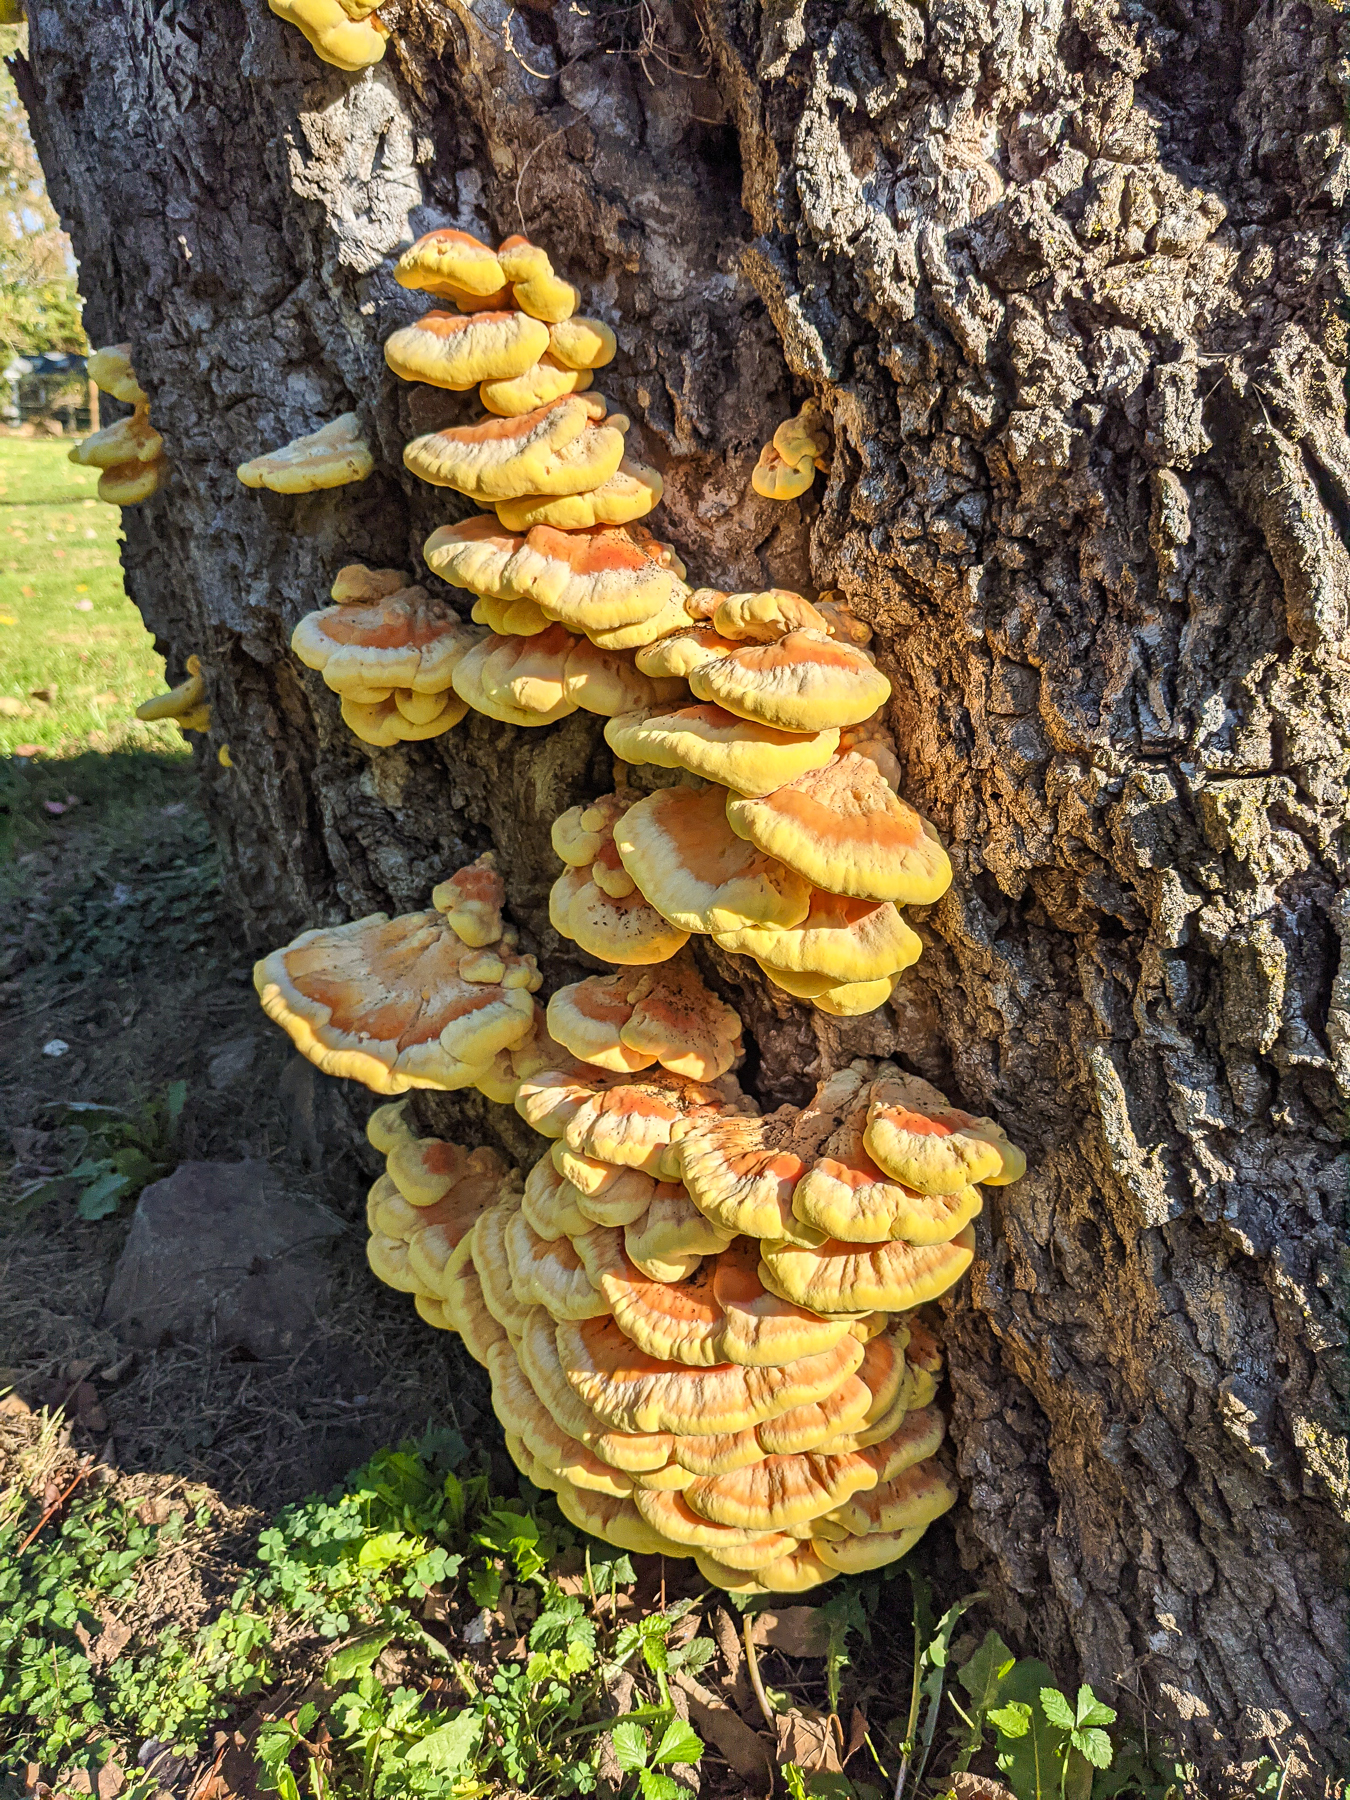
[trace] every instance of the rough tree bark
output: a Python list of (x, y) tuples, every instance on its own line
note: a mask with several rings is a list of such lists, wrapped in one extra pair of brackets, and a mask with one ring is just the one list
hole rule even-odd
[[(891, 1010), (843, 1027), (766, 993), (727, 959), (709, 965), (754, 1031), (751, 1080), (766, 1100), (801, 1099), (815, 1074), (861, 1052), (895, 1054), (1001, 1120), (1031, 1154), (1028, 1178), (988, 1201), (974, 1281), (948, 1308), (961, 1548), (1015, 1640), (1114, 1695), (1141, 1693), (1181, 1724), (1217, 1786), (1265, 1752), (1295, 1757), (1286, 1794), (1319, 1792), (1345, 1741), (1339, 1582), (1347, 1492), (1336, 1235), (1347, 1179), (1338, 1154), (1350, 1075), (1350, 917), (1346, 800), (1350, 729), (1350, 450), (1344, 428), (1345, 22), (1306, 0), (1022, 0), (529, 1), (388, 0), (389, 55), (362, 77), (329, 70), (257, 0), (30, 0), (30, 51), (17, 70), (54, 197), (77, 248), (92, 340), (129, 338), (174, 470), (171, 487), (126, 517), (128, 584), (177, 674), (193, 649), (209, 667), (214, 727), (200, 770), (249, 939), (267, 947), (314, 923), (425, 905), (432, 882), (493, 843), (509, 877), (511, 907), (553, 983), (578, 971), (546, 923), (550, 820), (609, 781), (598, 722), (583, 714), (534, 734), (476, 719), (437, 742), (378, 752), (349, 737), (332, 696), (287, 653), (289, 631), (349, 559), (416, 569), (426, 531), (467, 509), (404, 476), (401, 443), (467, 405), (390, 377), (380, 344), (424, 304), (391, 282), (396, 251), (434, 223), (537, 236), (620, 332), (621, 357), (605, 380), (668, 479), (662, 525), (701, 582), (845, 589), (878, 632), (910, 798), (940, 825), (959, 873)], [(380, 467), (366, 484), (297, 500), (243, 490), (233, 465), (355, 406), (370, 427)], [(774, 507), (748, 488), (759, 445), (808, 392), (833, 421), (833, 473), (804, 504)], [(423, 1101), (428, 1121), (510, 1132), (497, 1108)]]

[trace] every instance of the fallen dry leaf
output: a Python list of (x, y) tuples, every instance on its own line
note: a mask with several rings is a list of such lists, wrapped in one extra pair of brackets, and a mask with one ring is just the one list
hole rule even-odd
[(102, 1629), (93, 1637), (82, 1624), (77, 1621), (74, 1631), (92, 1667), (99, 1672), (114, 1663), (131, 1640), (132, 1630), (106, 1608), (100, 1608), (98, 1615)]
[(842, 1773), (842, 1734), (838, 1719), (805, 1707), (776, 1715), (779, 1763), (795, 1763), (809, 1773)]
[(861, 1708), (855, 1704), (852, 1713), (848, 1741), (842, 1760), (845, 1764), (863, 1745), (866, 1740), (868, 1729), (868, 1721)]
[(807, 1606), (785, 1608), (777, 1612), (765, 1612), (756, 1617), (752, 1630), (752, 1640), (756, 1645), (796, 1657), (824, 1657), (829, 1650), (829, 1627), (821, 1609)]
[(957, 1800), (1017, 1800), (1011, 1791), (995, 1780), (966, 1771), (960, 1771), (947, 1778), (948, 1785)]
[(712, 1744), (742, 1780), (756, 1783), (767, 1793), (773, 1784), (772, 1756), (767, 1742), (751, 1729), (728, 1704), (684, 1671), (678, 1671), (673, 1679), (676, 1687), (687, 1699), (689, 1722), (706, 1741)]

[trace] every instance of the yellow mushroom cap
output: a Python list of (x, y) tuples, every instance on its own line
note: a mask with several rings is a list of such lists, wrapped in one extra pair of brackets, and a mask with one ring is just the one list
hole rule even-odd
[(871, 1093), (865, 1136), (866, 1148), (895, 1179), (927, 1195), (957, 1194), (974, 1182), (1002, 1185), (1019, 1179), (1025, 1171), (1025, 1158), (993, 1119), (973, 1116), (949, 1105), (939, 1090), (915, 1077), (897, 1075), (877, 1081)]
[(381, 1093), (398, 1094), (412, 1087), (455, 1088), (472, 1084), (498, 1051), (521, 1041), (533, 1027), (533, 992), (541, 982), (533, 959), (508, 952), (485, 971), (474, 964), (484, 953), (465, 946), (435, 911), (394, 918), (378, 913), (342, 926), (313, 929), (256, 964), (254, 978), (265, 1012), (288, 1033), (297, 1049), (326, 1073), (353, 1078)]
[(809, 885), (773, 855), (758, 853), (731, 830), (724, 806), (726, 797), (719, 787), (679, 788), (659, 790), (631, 806), (615, 826), (614, 841), (626, 871), (655, 909), (681, 930), (704, 932), (735, 929), (747, 923), (799, 924), (810, 908)]
[(336, 487), (364, 480), (373, 472), (374, 461), (355, 412), (348, 412), (313, 433), (304, 435), (277, 449), (240, 464), (236, 472), (239, 480), (250, 488), (266, 488), (279, 493), (297, 494)]
[[(851, 752), (763, 797), (729, 796), (725, 807), (732, 830), (824, 890), (851, 897), (927, 905), (941, 897), (951, 882), (951, 865), (933, 827), (893, 793), (873, 763)], [(788, 923), (800, 923), (804, 913)]]
[(570, 319), (580, 301), (579, 292), (573, 285), (555, 275), (548, 254), (523, 236), (513, 235), (502, 242), (497, 251), (497, 260), (519, 306), (537, 319), (557, 323)]
[(805, 732), (844, 726), (866, 719), (890, 696), (890, 683), (862, 651), (815, 631), (793, 630), (768, 642), (743, 644), (727, 656), (713, 660), (690, 672), (690, 684), (698, 698), (718, 704), (735, 714), (791, 731)]
[(799, 497), (811, 487), (815, 476), (815, 465), (812, 459), (806, 458), (799, 464), (790, 464), (782, 456), (771, 442), (761, 449), (760, 455), (751, 475), (751, 487), (760, 496), (773, 501), (784, 502)]
[(617, 340), (612, 329), (602, 321), (575, 315), (561, 321), (556, 321), (550, 324), (551, 355), (560, 363), (575, 370), (593, 370), (607, 365), (617, 352)]
[[(520, 416), (567, 394), (583, 392), (592, 386), (594, 377), (589, 371), (572, 369), (557, 361), (551, 354), (546, 353), (518, 376), (485, 378), (479, 385), (479, 397), (488, 412), (503, 417)], [(514, 316), (524, 318), (528, 316), (522, 313)]]
[(471, 1254), (481, 1287), (484, 1304), (510, 1337), (519, 1339), (526, 1329), (533, 1309), (517, 1296), (512, 1278), (506, 1240), (507, 1227), (519, 1208), (517, 1198), (509, 1193), (495, 1206), (484, 1211), (464, 1241), (472, 1244)]
[(127, 506), (139, 504), (150, 497), (162, 487), (168, 478), (169, 466), (166, 458), (158, 456), (148, 461), (132, 461), (105, 468), (100, 476), (96, 491), (99, 500), (108, 504)]
[(404, 463), (414, 475), (434, 485), (451, 487), (483, 503), (522, 496), (578, 494), (599, 486), (616, 471), (624, 454), (624, 431), (606, 423), (607, 405), (599, 396), (572, 394), (518, 417), (488, 417), (471, 425), (430, 433), (415, 439), (404, 448)]
[(981, 1212), (982, 1201), (978, 1188), (970, 1185), (931, 1195), (907, 1187), (878, 1167), (864, 1147), (865, 1108), (847, 1118), (799, 1182), (793, 1196), (793, 1212), (800, 1221), (842, 1242), (884, 1242), (895, 1239), (925, 1245), (949, 1241)]
[(817, 1244), (767, 1240), (762, 1244), (760, 1274), (766, 1288), (816, 1312), (907, 1311), (937, 1297), (961, 1279), (973, 1260), (975, 1244), (972, 1228), (967, 1224), (953, 1239), (936, 1245), (916, 1246), (895, 1240), (867, 1246), (828, 1238)]
[(557, 991), (549, 1004), (549, 1025), (554, 1037), (576, 1055), (603, 1068), (631, 1072), (658, 1062), (664, 1067), (697, 1080), (712, 1080), (729, 1070), (740, 1051), (740, 1017), (708, 991), (691, 967), (663, 970), (592, 978)]
[[(354, 734), (364, 742), (383, 747), (406, 741), (422, 741), (441, 735), (459, 723), (467, 712), (467, 705), (451, 692), (427, 696), (407, 689), (396, 689), (379, 700), (359, 699), (350, 694), (343, 695), (341, 710), (343, 721)], [(368, 695), (372, 690), (361, 690)]]
[[(769, 1294), (757, 1277), (757, 1252), (732, 1246), (701, 1265), (680, 1283), (667, 1283), (646, 1277), (626, 1255), (599, 1272), (598, 1280), (618, 1327), (640, 1349), (661, 1360), (707, 1367), (723, 1361), (761, 1367), (827, 1351), (852, 1328), (847, 1321), (820, 1318)], [(842, 1428), (834, 1423), (820, 1431), (821, 1440)], [(864, 1400), (863, 1413), (870, 1407), (870, 1393)]]
[[(684, 628), (670, 633), (640, 650), (637, 657), (637, 668), (653, 676), (686, 679), (697, 669), (710, 662), (730, 655), (739, 647), (737, 641), (723, 636), (709, 624), (687, 624)], [(688, 608), (697, 598), (697, 592), (685, 603)]]
[(351, 73), (382, 60), (389, 31), (370, 6), (356, 11), (338, 0), (268, 0), (269, 7), (277, 16), (298, 28), (322, 61)]
[(647, 516), (661, 500), (664, 481), (657, 470), (625, 454), (604, 480), (588, 488), (563, 491), (551, 488), (541, 495), (531, 493), (495, 501), (498, 518), (510, 530), (525, 531), (538, 526), (550, 526), (572, 531), (598, 526), (628, 524)]
[(762, 795), (831, 760), (838, 746), (838, 732), (834, 729), (808, 734), (797, 734), (739, 718), (716, 705), (702, 704), (657, 711), (631, 711), (612, 719), (605, 732), (606, 740), (620, 758), (632, 764), (650, 763), (669, 768), (679, 768), (744, 794)]
[(554, 1072), (543, 1071), (522, 1082), (516, 1108), (543, 1135), (565, 1138), (570, 1148), (611, 1164), (658, 1175), (674, 1127), (692, 1115), (725, 1105), (723, 1094), (713, 1087), (657, 1068), (634, 1075), (613, 1074), (583, 1063)]
[(522, 1199), (522, 1212), (535, 1232), (543, 1239), (571, 1238), (584, 1234), (594, 1222), (581, 1211), (577, 1203), (579, 1196), (573, 1185), (558, 1173), (550, 1157), (545, 1155), (536, 1162), (526, 1179)]
[(643, 1218), (659, 1185), (656, 1178), (642, 1171), (611, 1164), (572, 1149), (565, 1141), (560, 1139), (551, 1144), (549, 1158), (554, 1169), (574, 1192), (577, 1208), (589, 1222), (614, 1226), (625, 1226)]
[(649, 1523), (666, 1537), (681, 1545), (703, 1548), (732, 1547), (763, 1551), (760, 1560), (770, 1557), (777, 1546), (763, 1543), (768, 1531), (736, 1527), (704, 1518), (689, 1507), (683, 1494), (664, 1492), (639, 1484), (634, 1490), (633, 1501), (638, 1510)]
[(548, 525), (533, 526), (506, 571), (505, 580), (511, 593), (532, 599), (572, 629), (607, 631), (651, 620), (689, 592), (684, 582), (671, 566), (670, 549), (643, 530), (617, 526), (596, 526), (580, 531), (563, 531)]
[(569, 1383), (588, 1406), (614, 1429), (641, 1432), (667, 1432), (692, 1436), (741, 1430), (815, 1399), (822, 1398), (857, 1368), (864, 1350), (855, 1338), (845, 1337), (823, 1354), (802, 1358), (782, 1366), (750, 1368), (729, 1364), (698, 1368), (667, 1363), (646, 1355), (630, 1343), (611, 1318), (557, 1325), (558, 1354)]
[[(520, 1208), (509, 1216), (504, 1235), (514, 1296), (526, 1305), (542, 1305), (554, 1319), (582, 1319), (608, 1316), (610, 1309), (604, 1294), (592, 1284), (586, 1265), (569, 1237), (545, 1238), (537, 1234)], [(594, 1231), (603, 1231), (603, 1227), (589, 1227)]]
[(146, 406), (142, 404), (129, 416), (119, 419), (84, 439), (70, 450), (68, 460), (78, 465), (96, 467), (106, 471), (119, 470), (130, 464), (129, 475), (137, 465), (154, 463), (162, 458), (163, 439), (151, 424)]
[(924, 1527), (950, 1509), (959, 1497), (954, 1484), (941, 1466), (931, 1461), (921, 1462), (870, 1488), (858, 1491), (849, 1501), (833, 1510), (829, 1516), (858, 1537), (880, 1532), (890, 1533)]
[(697, 1210), (680, 1182), (659, 1183), (644, 1215), (624, 1228), (624, 1252), (638, 1270), (657, 1282), (676, 1283), (695, 1273), (703, 1257), (723, 1252), (731, 1241), (731, 1234), (719, 1230)]
[(756, 1464), (723, 1474), (697, 1478), (681, 1496), (693, 1515), (742, 1531), (781, 1531), (808, 1524), (812, 1519), (834, 1511), (856, 1493), (875, 1485), (875, 1470), (861, 1453), (832, 1456), (808, 1452), (788, 1455), (767, 1455)]
[(706, 1551), (696, 1551), (694, 1559), (701, 1575), (712, 1585), (727, 1591), (747, 1595), (805, 1592), (834, 1578), (836, 1571), (826, 1565), (816, 1553), (814, 1544), (799, 1544), (796, 1548), (753, 1572), (744, 1572), (735, 1568), (723, 1557), (717, 1557)]
[(797, 998), (809, 999), (817, 1009), (838, 1017), (856, 1017), (876, 1010), (890, 999), (899, 980), (898, 974), (854, 983), (840, 983), (813, 973), (797, 973), (766, 966), (762, 968), (771, 983)]
[(564, 1515), (577, 1529), (590, 1534), (613, 1546), (636, 1554), (676, 1556), (687, 1555), (688, 1551), (665, 1537), (648, 1523), (637, 1510), (631, 1498), (620, 1499), (587, 1493), (564, 1484), (557, 1492), (557, 1502)]
[(479, 311), (469, 315), (432, 311), (390, 335), (383, 350), (388, 367), (403, 380), (418, 381), (453, 391), (465, 391), (483, 382), (521, 377), (548, 350), (548, 327), (522, 312)]
[(505, 884), (497, 868), (494, 852), (488, 851), (453, 874), (433, 890), (432, 905), (442, 915), (462, 942), (471, 947), (482, 947), (497, 942), (503, 935), (502, 909), (505, 902)]
[(550, 890), (549, 916), (555, 930), (590, 954), (615, 964), (644, 966), (664, 961), (677, 954), (688, 941), (688, 934), (673, 927), (635, 891), (617, 898), (602, 890), (584, 871), (568, 868)]
[(132, 345), (127, 343), (101, 347), (90, 352), (86, 361), (86, 375), (104, 392), (125, 404), (137, 406), (145, 405), (149, 398), (136, 377), (131, 358)]
[(617, 1497), (630, 1495), (633, 1483), (628, 1476), (601, 1462), (590, 1450), (562, 1430), (536, 1396), (509, 1340), (493, 1345), (487, 1364), (492, 1381), (492, 1407), (505, 1430), (523, 1443), (530, 1455), (566, 1484), (585, 1491)]
[(798, 414), (782, 422), (775, 431), (772, 441), (773, 447), (788, 464), (797, 465), (808, 458), (817, 463), (829, 453), (830, 441), (818, 403), (808, 400)]
[(827, 1076), (805, 1108), (785, 1106), (766, 1116), (749, 1118), (728, 1112), (700, 1114), (683, 1125), (676, 1136), (675, 1153), (683, 1180), (696, 1205), (719, 1227), (751, 1237), (782, 1239), (792, 1235), (796, 1226), (791, 1204), (796, 1186), (842, 1119), (856, 1104), (870, 1065), (862, 1064)]
[(462, 1195), (477, 1213), (494, 1198), (510, 1171), (495, 1152), (486, 1146), (467, 1151), (454, 1143), (434, 1138), (420, 1138), (405, 1129), (387, 1150), (387, 1174), (405, 1200), (416, 1209), (432, 1207), (451, 1199), (459, 1206)]
[(328, 688), (361, 699), (366, 690), (403, 688), (425, 694), (443, 694), (451, 688), (454, 665), (482, 638), (482, 632), (461, 622), (447, 606), (417, 586), (405, 586), (377, 597), (353, 599), (307, 614), (295, 627), (290, 646), (305, 665), (320, 671)]
[(494, 251), (472, 235), (452, 228), (441, 228), (426, 234), (401, 255), (394, 271), (394, 279), (403, 287), (457, 299), (461, 294), (484, 302), (493, 301), (506, 292), (506, 279)]
[(752, 956), (763, 968), (820, 976), (835, 984), (869, 981), (904, 970), (918, 960), (923, 946), (893, 902), (843, 897), (814, 888), (807, 916), (793, 927), (748, 926), (732, 932), (714, 932), (714, 941), (726, 951)]
[(760, 591), (720, 594), (712, 613), (712, 626), (715, 631), (736, 642), (773, 643), (791, 631), (804, 630), (820, 633), (829, 633), (828, 620), (810, 601), (790, 590), (771, 589)]
[(480, 1363), (485, 1364), (493, 1343), (506, 1342), (506, 1332), (487, 1307), (472, 1253), (476, 1227), (464, 1237), (448, 1261), (441, 1277), (442, 1313), (449, 1326), (459, 1332), (469, 1353)]
[(411, 1129), (407, 1121), (407, 1100), (383, 1104), (374, 1110), (367, 1121), (366, 1132), (368, 1140), (375, 1149), (385, 1156), (399, 1143), (412, 1136)]

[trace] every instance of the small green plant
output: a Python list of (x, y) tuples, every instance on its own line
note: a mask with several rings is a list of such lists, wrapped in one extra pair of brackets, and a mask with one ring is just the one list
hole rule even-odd
[(176, 1160), (174, 1145), (187, 1091), (186, 1082), (174, 1081), (161, 1096), (146, 1101), (132, 1113), (94, 1102), (66, 1102), (56, 1109), (59, 1124), (66, 1126), (69, 1168), (59, 1177), (46, 1178), (22, 1190), (15, 1198), (16, 1209), (26, 1214), (75, 1185), (77, 1212), (82, 1219), (93, 1221), (117, 1212), (124, 1202), (134, 1202), (145, 1186), (171, 1172)]
[(658, 1736), (633, 1720), (624, 1720), (614, 1727), (611, 1736), (616, 1761), (622, 1770), (635, 1775), (642, 1800), (680, 1800), (685, 1791), (671, 1776), (663, 1772), (665, 1766), (696, 1765), (702, 1756), (704, 1745), (688, 1724), (674, 1718)]

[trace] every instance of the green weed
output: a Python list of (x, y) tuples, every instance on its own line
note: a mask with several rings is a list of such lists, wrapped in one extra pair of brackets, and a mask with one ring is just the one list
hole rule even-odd
[(17, 1212), (25, 1215), (51, 1199), (59, 1197), (74, 1187), (78, 1216), (91, 1222), (116, 1212), (124, 1202), (133, 1202), (147, 1185), (167, 1175), (175, 1165), (174, 1141), (187, 1093), (187, 1084), (181, 1080), (172, 1082), (161, 1097), (144, 1102), (132, 1113), (94, 1102), (67, 1102), (53, 1109), (60, 1125), (66, 1126), (67, 1152), (71, 1166), (61, 1175), (39, 1181), (21, 1190), (12, 1201)]

